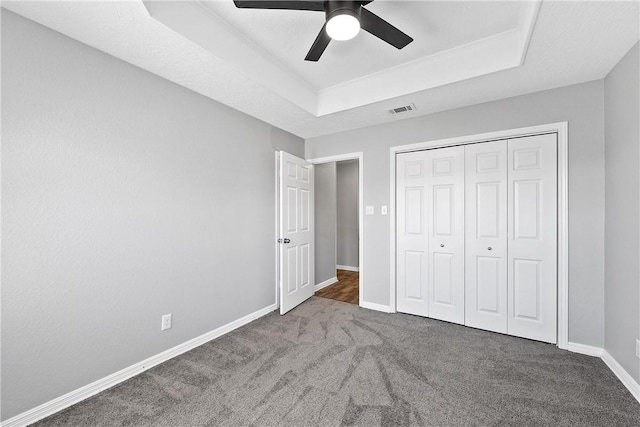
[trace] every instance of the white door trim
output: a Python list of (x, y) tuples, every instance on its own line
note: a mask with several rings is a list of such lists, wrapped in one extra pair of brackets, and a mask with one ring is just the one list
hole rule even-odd
[(392, 313), (396, 311), (396, 180), (396, 154), (405, 152), (482, 142), (548, 133), (557, 133), (558, 187), (558, 271), (558, 329), (557, 333), (558, 347), (562, 349), (567, 349), (568, 341), (568, 314), (569, 310), (568, 289), (568, 164), (568, 121), (540, 125), (443, 139), (390, 147), (390, 199), (389, 203), (390, 237), (390, 306)]
[(359, 210), (358, 214), (359, 220), (359, 305), (363, 307), (363, 298), (365, 285), (364, 252), (364, 232), (363, 234), (364, 224), (363, 218), (364, 214), (363, 195), (363, 171), (364, 167), (363, 156), (363, 152), (352, 152), (354, 153), (349, 153), (310, 159), (306, 159), (306, 161), (312, 164), (319, 164), (343, 161), (348, 160), (358, 160), (359, 167), (358, 170), (359, 174), (358, 178), (359, 182), (359, 192), (358, 196)]

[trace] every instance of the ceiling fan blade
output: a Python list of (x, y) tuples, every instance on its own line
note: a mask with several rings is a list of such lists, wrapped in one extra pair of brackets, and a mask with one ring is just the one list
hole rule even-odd
[(327, 34), (325, 29), (326, 23), (325, 24), (320, 31), (313, 44), (311, 48), (305, 58), (306, 61), (312, 61), (317, 62), (321, 56), (331, 40), (331, 39)]
[(401, 49), (413, 41), (412, 38), (376, 15), (363, 8), (362, 7), (360, 20), (361, 28), (375, 36), (399, 49)]
[(325, 9), (324, 4), (325, 2), (321, 0), (233, 0), (237, 8), (266, 9), (306, 10), (311, 11), (324, 11)]

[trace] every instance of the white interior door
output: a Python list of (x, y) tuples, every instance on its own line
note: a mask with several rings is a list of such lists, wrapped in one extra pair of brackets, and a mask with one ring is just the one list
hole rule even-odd
[(521, 138), (509, 139), (508, 144), (508, 258), (508, 334), (553, 343), (557, 342), (557, 157), (557, 134), (548, 134)]
[(314, 261), (314, 179), (313, 166), (305, 161), (281, 150), (279, 166), (279, 248), (280, 271), (279, 292), (280, 314), (284, 314), (292, 309), (313, 295)]
[(429, 316), (428, 291), (428, 275), (429, 271), (428, 252), (428, 205), (427, 186), (428, 166), (426, 156), (424, 151), (409, 153), (402, 153), (397, 156), (397, 204), (396, 208), (397, 216), (397, 266), (396, 299), (397, 311), (410, 314)]
[(428, 257), (431, 268), (428, 277), (429, 316), (436, 319), (457, 323), (464, 324), (464, 146), (453, 147), (426, 151), (427, 169), (427, 194), (429, 207), (428, 224)]
[(507, 333), (507, 140), (466, 145), (465, 148), (465, 269), (465, 325), (501, 333)]

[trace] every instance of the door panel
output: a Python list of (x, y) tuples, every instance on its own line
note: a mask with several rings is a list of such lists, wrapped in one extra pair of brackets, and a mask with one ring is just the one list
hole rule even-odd
[(453, 255), (448, 253), (436, 253), (433, 254), (433, 275), (434, 279), (433, 302), (435, 304), (443, 304), (448, 306), (452, 306), (454, 301), (453, 300), (452, 290), (453, 286), (453, 273), (452, 269), (453, 259)]
[(475, 302), (477, 311), (489, 313), (495, 315), (500, 313), (501, 304), (500, 297), (505, 291), (501, 288), (505, 285), (504, 280), (501, 280), (501, 268), (505, 262), (499, 258), (478, 256), (476, 259), (476, 275), (477, 293), (476, 291), (477, 300), (469, 302), (472, 304)]
[[(498, 182), (476, 183), (476, 201), (477, 210), (476, 214), (477, 234), (477, 238), (499, 238), (500, 235), (501, 203), (504, 203), (504, 196), (501, 198), (501, 186), (504, 192), (506, 181)], [(506, 234), (502, 233), (503, 238), (506, 238)]]
[(399, 154), (396, 159), (397, 163), (397, 204), (396, 208), (397, 216), (397, 264), (396, 295), (397, 311), (416, 315), (429, 316), (427, 295), (429, 265), (428, 258), (427, 197), (427, 160), (423, 152)]
[(423, 301), (423, 273), (422, 273), (424, 261), (424, 252), (406, 251), (405, 254), (405, 272), (406, 276), (405, 285), (405, 296), (407, 299), (411, 299), (419, 301)]
[(541, 184), (540, 180), (515, 180), (512, 182), (513, 188), (513, 222), (514, 239), (518, 240), (523, 239), (540, 239), (540, 221), (541, 217), (540, 206), (540, 190)]
[(464, 323), (464, 147), (451, 147), (441, 149), (424, 151), (428, 165), (432, 165), (431, 170), (427, 170), (427, 192), (431, 215), (428, 219), (429, 233), (429, 258), (431, 262), (431, 270), (428, 277), (429, 317), (456, 323)]
[(450, 236), (452, 227), (454, 212), (452, 200), (452, 195), (453, 185), (446, 185), (444, 186), (433, 186), (433, 217), (434, 221), (433, 234), (436, 236)]
[(513, 259), (513, 296), (514, 300), (513, 315), (516, 318), (521, 318), (526, 320), (541, 321), (539, 312), (540, 300), (540, 261), (534, 260), (527, 260)]
[(507, 333), (507, 140), (465, 146), (465, 196), (466, 200), (465, 223), (465, 299), (465, 324), (470, 326), (502, 333)]
[(557, 341), (557, 178), (556, 133), (508, 140), (508, 190), (513, 203), (509, 203), (508, 215), (509, 219), (508, 324), (508, 334), (553, 343)]
[(406, 189), (405, 194), (405, 206), (406, 228), (406, 234), (420, 235), (424, 232), (422, 226), (424, 214), (422, 207), (423, 207), (424, 187), (411, 187)]
[(303, 160), (281, 151), (279, 168), (280, 172), (279, 197), (280, 204), (279, 210), (280, 250), (280, 274), (279, 293), (280, 313), (284, 314), (313, 295), (312, 279), (314, 275), (314, 260), (313, 201), (313, 170), (311, 165)]

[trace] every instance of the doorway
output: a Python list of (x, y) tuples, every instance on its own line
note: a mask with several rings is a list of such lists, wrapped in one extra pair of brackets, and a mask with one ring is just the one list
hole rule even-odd
[(314, 165), (315, 179), (315, 295), (357, 305), (362, 303), (364, 288), (363, 244), (362, 237), (362, 190), (363, 178), (362, 152), (309, 160)]

